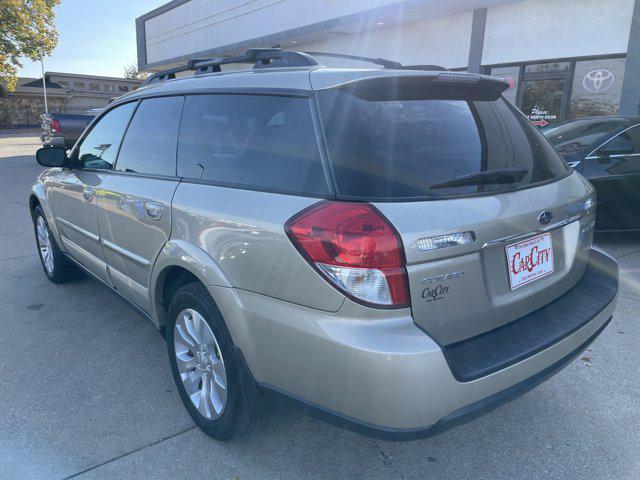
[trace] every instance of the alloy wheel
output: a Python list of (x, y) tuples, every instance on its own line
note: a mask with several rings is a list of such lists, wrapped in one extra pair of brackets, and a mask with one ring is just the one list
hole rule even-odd
[(209, 420), (215, 420), (221, 416), (226, 405), (227, 397), (227, 380), (224, 362), (218, 342), (210, 327), (201, 314), (193, 309), (189, 308), (179, 312), (174, 329), (174, 339), (175, 355), (178, 369), (184, 388), (192, 403), (202, 416)]
[(44, 219), (42, 216), (38, 216), (36, 224), (39, 254), (40, 254), (45, 270), (49, 275), (53, 275), (54, 271), (54, 262), (52, 246), (48, 228)]

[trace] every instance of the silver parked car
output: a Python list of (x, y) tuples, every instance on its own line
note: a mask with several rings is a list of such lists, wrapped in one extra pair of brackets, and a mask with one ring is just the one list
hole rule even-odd
[[(47, 167), (33, 187), (29, 201), (43, 268), (50, 281), (63, 283), (74, 266), (92, 274), (150, 319), (166, 336), (171, 367), (182, 401), (197, 425), (214, 438), (225, 439), (244, 433), (274, 404), (299, 405), (341, 425), (390, 439), (429, 436), (481, 414), (531, 389), (570, 362), (600, 334), (612, 317), (618, 288), (616, 261), (592, 246), (595, 203), (593, 187), (561, 160), (544, 137), (500, 94), (508, 85), (497, 78), (379, 62), (385, 68), (337, 69), (322, 67), (310, 55), (273, 49), (254, 49), (239, 57), (196, 61), (150, 77), (146, 86), (113, 102), (92, 122), (68, 155), (59, 147), (38, 150), (38, 162)], [(220, 65), (234, 62), (254, 64), (249, 70), (223, 73)], [(175, 73), (188, 70), (197, 74), (174, 79)]]

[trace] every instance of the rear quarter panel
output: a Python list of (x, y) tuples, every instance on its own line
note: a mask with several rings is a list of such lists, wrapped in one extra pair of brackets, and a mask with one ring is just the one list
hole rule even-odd
[(344, 296), (323, 279), (303, 258), (291, 243), (284, 230), (284, 224), (294, 214), (318, 201), (318, 199), (184, 182), (179, 185), (174, 196), (172, 208), (173, 212), (172, 239), (191, 243), (209, 255), (219, 268), (229, 286), (312, 308), (334, 312), (338, 310), (344, 301)]

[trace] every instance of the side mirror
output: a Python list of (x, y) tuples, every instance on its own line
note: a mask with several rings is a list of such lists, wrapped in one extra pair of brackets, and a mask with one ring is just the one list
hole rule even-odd
[(41, 165), (47, 167), (63, 167), (67, 159), (66, 150), (62, 147), (44, 147), (37, 150), (36, 155), (37, 162)]
[(635, 147), (633, 143), (629, 140), (620, 136), (618, 136), (611, 141), (600, 149), (599, 154), (605, 156), (630, 154), (634, 153)]

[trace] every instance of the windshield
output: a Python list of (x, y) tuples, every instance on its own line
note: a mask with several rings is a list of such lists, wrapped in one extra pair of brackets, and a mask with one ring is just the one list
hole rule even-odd
[[(324, 126), (330, 159), (340, 195), (366, 199), (399, 199), (454, 196), (509, 191), (559, 178), (567, 174), (567, 168), (541, 134), (516, 110), (501, 98), (497, 100), (471, 100), (463, 98), (430, 98), (415, 87), (383, 91), (358, 88), (324, 90), (318, 93), (319, 109)], [(481, 173), (507, 169), (527, 170), (524, 175), (487, 175)], [(450, 182), (461, 176), (472, 176), (464, 181)]]
[(629, 123), (624, 119), (586, 119), (567, 122), (560, 125), (545, 129), (542, 132), (559, 153), (566, 158), (576, 156), (583, 156), (590, 152), (586, 151), (597, 141), (605, 135), (623, 125)]

